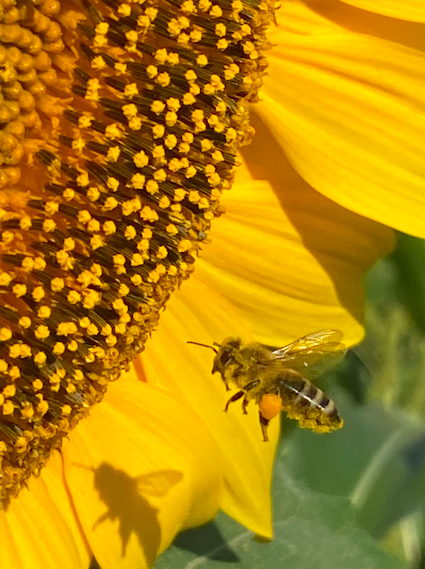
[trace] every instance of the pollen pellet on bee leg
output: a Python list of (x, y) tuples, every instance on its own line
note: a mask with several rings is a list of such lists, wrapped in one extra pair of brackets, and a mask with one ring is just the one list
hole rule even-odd
[(265, 419), (270, 420), (277, 416), (282, 410), (282, 398), (276, 394), (270, 393), (262, 396), (262, 398), (259, 404), (259, 409), (262, 415)]

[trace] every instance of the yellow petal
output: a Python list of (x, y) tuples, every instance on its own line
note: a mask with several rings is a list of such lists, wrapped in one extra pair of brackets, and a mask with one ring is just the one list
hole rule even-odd
[(363, 335), (363, 275), (378, 257), (388, 252), (393, 246), (394, 238), (392, 230), (349, 211), (314, 191), (294, 170), (266, 126), (253, 115), (253, 123), (257, 133), (252, 145), (243, 150), (249, 169), (242, 172), (233, 188), (225, 197), (226, 215), (216, 221), (213, 231), (213, 240), (198, 263), (195, 278), (209, 284), (239, 310), (245, 320), (249, 321), (258, 340), (269, 345), (283, 345), (306, 334), (325, 328), (343, 330), (347, 346), (359, 342)]
[(60, 567), (64, 569), (87, 569), (90, 562), (91, 554), (75, 514), (70, 497), (64, 484), (62, 458), (58, 452), (51, 456), (47, 466), (43, 470), (39, 478), (31, 478), (28, 483), (28, 488), (23, 488), (17, 499), (13, 500), (7, 510), (0, 512), (0, 534), (1, 538), (0, 557), (0, 568), (5, 569), (43, 569)]
[(287, 31), (283, 25), (271, 34), (271, 40), (275, 45), (269, 57), (269, 73), (258, 110), (299, 172), (314, 188), (333, 200), (355, 212), (410, 234), (425, 237), (425, 201), (423, 148), (425, 140), (424, 107), (423, 103), (425, 58), (422, 53), (393, 42), (347, 31), (332, 24), (328, 30), (306, 35)]
[(421, 0), (354, 0), (341, 0), (341, 1), (354, 7), (373, 12), (394, 18), (411, 21), (425, 23), (425, 3)]
[(263, 442), (259, 423), (257, 406), (253, 403), (248, 407), (248, 415), (242, 415), (240, 403), (233, 403), (226, 414), (222, 410), (233, 392), (227, 393), (220, 377), (211, 375), (213, 353), (205, 348), (186, 344), (187, 340), (210, 344), (224, 340), (227, 336), (238, 335), (250, 340), (249, 325), (237, 309), (206, 285), (197, 281), (196, 272), (189, 281), (184, 283), (181, 290), (172, 296), (163, 315), (153, 341), (149, 343), (142, 357), (144, 367), (149, 383), (159, 386), (164, 385), (180, 398), (185, 398), (193, 411), (201, 416), (221, 449), (223, 458), (224, 490), (221, 506), (223, 510), (253, 531), (266, 537), (272, 536), (271, 519), (270, 489), (273, 460), (279, 428), (279, 419), (270, 422), (268, 443)]
[(63, 446), (66, 477), (82, 527), (95, 556), (102, 569), (145, 567), (152, 565), (158, 553), (166, 548), (179, 530), (188, 526), (204, 523), (215, 515), (221, 498), (222, 474), (220, 454), (202, 421), (173, 396), (137, 379), (135, 372), (131, 370), (110, 386), (102, 404), (94, 407), (89, 417), (80, 423)]
[[(355, 33), (387, 40), (423, 51), (425, 47), (423, 27), (421, 23), (385, 17), (378, 12), (381, 2), (370, 1), (376, 9), (372, 12), (356, 8), (346, 3), (342, 0), (291, 0), (291, 2), (284, 2), (276, 13), (277, 27), (269, 27), (268, 36), (274, 46), (276, 39), (282, 32), (299, 35), (311, 35), (337, 33)], [(404, 6), (404, 3), (398, 3), (399, 6)]]

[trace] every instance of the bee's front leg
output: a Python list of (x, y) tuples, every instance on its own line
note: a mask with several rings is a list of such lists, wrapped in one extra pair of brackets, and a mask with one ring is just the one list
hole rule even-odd
[(222, 379), (226, 389), (226, 391), (230, 391), (231, 389), (229, 385), (228, 381), (225, 376), (222, 372), (220, 372), (221, 374)]
[(244, 395), (244, 391), (239, 391), (230, 398), (226, 404), (224, 411), (227, 412), (230, 404), (231, 403), (238, 400)]

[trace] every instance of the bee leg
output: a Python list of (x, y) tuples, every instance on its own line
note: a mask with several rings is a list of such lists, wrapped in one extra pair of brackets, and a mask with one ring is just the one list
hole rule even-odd
[(244, 391), (239, 391), (230, 398), (226, 404), (224, 411), (227, 412), (230, 404), (231, 403), (238, 400), (239, 399), (244, 395)]
[[(243, 388), (245, 392), (252, 390), (260, 384), (260, 380), (255, 380), (247, 384)], [(243, 414), (247, 414), (247, 410), (246, 409), (249, 402), (246, 392), (245, 395), (242, 405)]]
[(225, 385), (226, 391), (230, 391), (230, 387), (228, 383), (226, 378), (225, 378), (224, 374), (221, 373), (222, 379)]
[(259, 416), (259, 418), (262, 432), (263, 436), (263, 441), (266, 442), (268, 441), (267, 428), (270, 421), (263, 417), (263, 416), (260, 411)]

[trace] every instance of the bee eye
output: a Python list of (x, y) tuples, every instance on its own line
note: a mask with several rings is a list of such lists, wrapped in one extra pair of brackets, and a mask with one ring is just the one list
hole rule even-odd
[(224, 366), (228, 363), (231, 358), (231, 352), (226, 350), (226, 351), (223, 352), (220, 357), (220, 363)]

